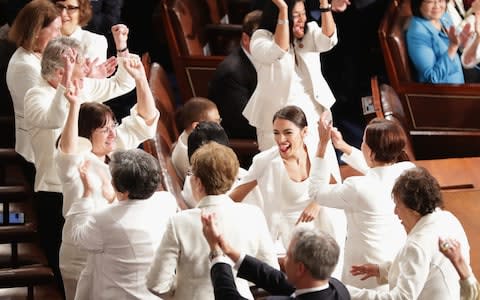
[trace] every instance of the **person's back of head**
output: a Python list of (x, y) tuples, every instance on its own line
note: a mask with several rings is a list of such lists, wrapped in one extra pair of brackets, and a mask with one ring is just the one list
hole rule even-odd
[(77, 58), (76, 56), (77, 63), (83, 62), (84, 56), (84, 48), (81, 46), (80, 42), (73, 38), (67, 37), (59, 37), (50, 41), (47, 45), (43, 53), (41, 63), (41, 73), (42, 77), (46, 80), (50, 80), (58, 77), (56, 71), (64, 68), (64, 60), (61, 54), (69, 49), (73, 49), (77, 51)]
[(195, 151), (203, 145), (211, 141), (227, 146), (229, 146), (229, 140), (227, 135), (225, 131), (221, 125), (215, 122), (207, 121), (202, 121), (196, 126), (190, 134), (188, 138), (188, 157), (190, 162), (191, 157)]
[(210, 100), (206, 98), (200, 97), (194, 97), (189, 100), (181, 107), (177, 111), (177, 121), (179, 129), (189, 132), (194, 128), (197, 122), (206, 121), (214, 121), (220, 123), (221, 120), (218, 111), (216, 104)]
[(386, 163), (393, 163), (401, 161), (409, 160), (408, 156), (405, 150), (406, 144), (406, 137), (403, 130), (399, 124), (390, 120), (376, 118), (370, 121), (365, 130), (365, 142), (372, 151), (373, 159), (379, 162)]
[(158, 161), (151, 155), (140, 149), (131, 149), (133, 150), (121, 151), (117, 151), (113, 153), (109, 165), (112, 177), (112, 185), (117, 192), (124, 193), (128, 193), (128, 199), (139, 200), (149, 199), (158, 188), (161, 180), (160, 169)]
[(334, 238), (328, 234), (319, 230), (314, 230), (301, 228), (296, 230), (293, 234), (292, 240), (291, 257), (294, 261), (303, 263), (303, 264), (314, 280), (328, 280), (335, 268), (338, 262), (340, 250), (338, 245)]
[(236, 179), (239, 167), (239, 163), (236, 155), (232, 149), (226, 146), (213, 142), (209, 142), (198, 149), (194, 152), (191, 158), (191, 163), (192, 175), (198, 178), (202, 185), (206, 195), (218, 195), (226, 193), (231, 187)]
[(242, 27), (242, 32), (241, 43), (244, 48), (249, 52), (250, 52), (249, 46), (250, 42), (250, 39), (254, 31), (258, 29), (260, 25), (262, 15), (262, 11), (260, 10), (255, 10), (250, 12), (244, 17)]
[(49, 25), (60, 15), (54, 4), (47, 0), (33, 0), (22, 8), (14, 20), (8, 35), (8, 39), (17, 45), (17, 47), (22, 47), (29, 51), (35, 51), (35, 42), (39, 35), (41, 30)]

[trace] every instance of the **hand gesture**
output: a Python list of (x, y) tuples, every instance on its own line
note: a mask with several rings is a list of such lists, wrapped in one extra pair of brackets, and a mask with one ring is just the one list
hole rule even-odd
[(215, 214), (213, 213), (206, 213), (202, 210), (201, 216), (202, 226), (203, 224), (202, 229), (204, 236), (209, 244), (211, 249), (215, 249), (215, 246), (220, 246), (220, 235), (218, 231), (217, 227), (215, 223)]
[(331, 4), (332, 6), (332, 11), (337, 12), (344, 12), (351, 3), (349, 0), (332, 0)]
[(95, 171), (101, 179), (102, 185), (101, 184), (102, 195), (107, 201), (110, 205), (116, 198), (116, 194), (111, 182), (111, 178), (105, 172), (105, 171), (99, 168), (96, 168)]
[(318, 205), (315, 201), (311, 201), (303, 211), (296, 223), (296, 225), (300, 223), (301, 222), (310, 222), (314, 220), (318, 215), (319, 212), (321, 208), (319, 204)]
[(124, 66), (127, 71), (135, 80), (139, 80), (145, 78), (146, 80), (146, 74), (142, 63), (138, 56), (134, 56), (128, 58), (124, 60)]
[(115, 44), (117, 48), (118, 51), (127, 47), (127, 43), (129, 30), (127, 26), (123, 24), (117, 24), (112, 26), (111, 31), (114, 38)]
[(91, 179), (88, 173), (90, 166), (90, 162), (91, 161), (87, 160), (80, 165), (79, 170), (81, 180), (83, 184), (84, 189), (83, 198), (88, 197), (90, 196), (92, 192), (92, 188)]
[(439, 248), (440, 252), (446, 256), (453, 263), (460, 260), (461, 258), (460, 243), (456, 240), (448, 238), (442, 239), (444, 238), (439, 238), (438, 245), (439, 243)]
[(325, 145), (327, 145), (331, 138), (332, 124), (332, 116), (330, 111), (326, 111), (321, 114), (321, 115), (320, 119), (318, 123), (318, 131), (320, 138), (320, 144)]
[(341, 133), (338, 129), (334, 127), (331, 131), (331, 139), (333, 144), (336, 149), (340, 149), (343, 145), (345, 142)]
[(70, 104), (71, 106), (76, 105), (80, 105), (82, 102), (79, 96), (81, 88), (78, 80), (74, 80), (73, 83), (73, 85), (70, 85), (66, 90), (64, 94), (64, 95)]
[(72, 77), (78, 55), (77, 50), (72, 48), (67, 48), (69, 49), (64, 50), (61, 55), (62, 57), (64, 68), (61, 83), (68, 90), (72, 84)]
[(365, 275), (359, 279), (364, 280), (365, 280), (371, 277), (378, 277), (380, 276), (379, 267), (377, 264), (366, 264), (362, 265), (353, 265), (351, 268), (350, 273), (354, 276)]
[(456, 34), (456, 28), (452, 25), (448, 30), (448, 37), (450, 41), (451, 44), (456, 47), (465, 47), (467, 43), (471, 36), (470, 28), (471, 26), (468, 22), (462, 29), (460, 33)]
[(282, 8), (286, 8), (287, 6), (286, 2), (284, 1), (286, 0), (272, 0), (273, 3), (277, 6), (279, 10)]
[(98, 62), (98, 58), (94, 59), (93, 61), (89, 59), (86, 59), (86, 65), (88, 69), (87, 76), (90, 78), (94, 78), (101, 79), (106, 78), (112, 75), (115, 71), (117, 64), (117, 60), (115, 56), (112, 56), (104, 62), (100, 64)]

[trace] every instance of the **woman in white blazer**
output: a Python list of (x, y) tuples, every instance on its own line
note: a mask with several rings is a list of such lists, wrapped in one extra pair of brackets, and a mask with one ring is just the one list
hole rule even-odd
[(451, 213), (440, 209), (443, 203), (439, 184), (433, 176), (424, 168), (415, 168), (406, 171), (398, 178), (392, 190), (393, 197), (395, 202), (395, 212), (400, 219), (407, 233), (407, 240), (396, 256), (393, 261), (376, 264), (357, 265), (352, 268), (352, 275), (360, 276), (364, 279), (374, 276), (381, 282), (389, 284), (389, 291), (382, 291), (356, 288), (351, 286), (347, 286), (352, 299), (398, 300), (402, 299), (421, 300), (443, 300), (460, 299), (460, 293), (459, 276), (451, 263), (438, 249), (438, 241), (440, 236), (447, 236), (458, 240), (462, 247), (462, 254), (469, 265), (469, 244), (463, 228), (458, 219)]
[[(202, 233), (201, 215), (202, 211), (215, 213), (223, 234), (229, 237), (230, 242), (245, 253), (256, 257), (274, 267), (278, 268), (278, 262), (263, 214), (260, 209), (252, 205), (235, 203), (224, 193), (229, 190), (236, 178), (239, 165), (236, 155), (229, 147), (213, 142), (209, 142), (195, 151), (191, 159), (191, 175), (190, 179), (194, 195), (198, 202), (197, 207), (180, 212), (169, 220), (163, 239), (158, 249), (153, 263), (147, 275), (147, 286), (150, 291), (159, 296), (165, 296), (183, 300), (210, 300), (215, 298), (210, 278), (209, 256), (210, 248)], [(253, 299), (247, 280), (235, 279), (236, 285), (241, 295), (246, 298)]]
[[(70, 103), (68, 116), (63, 130), (55, 159), (58, 175), (62, 184), (63, 202), (63, 214), (65, 221), (62, 233), (62, 241), (59, 258), (61, 271), (67, 300), (74, 299), (78, 280), (87, 262), (87, 251), (75, 245), (72, 232), (75, 225), (70, 209), (75, 200), (81, 198), (83, 191), (83, 186), (78, 169), (85, 161), (89, 161), (91, 171), (89, 175), (95, 185), (91, 197), (94, 211), (98, 211), (108, 206), (108, 203), (113, 201), (114, 191), (107, 189), (110, 185), (111, 177), (107, 163), (111, 152), (115, 150), (136, 148), (143, 141), (154, 136), (159, 115), (154, 102), (142, 64), (138, 59), (133, 59), (126, 62), (125, 66), (127, 71), (135, 78), (137, 89), (137, 105), (132, 108), (131, 115), (123, 119), (121, 125), (117, 128), (114, 114), (110, 108), (103, 104), (92, 102), (80, 104), (78, 99), (72, 99), (73, 90), (66, 95)], [(174, 197), (166, 195), (164, 202), (164, 212), (158, 212), (158, 218), (166, 220), (175, 210), (176, 204), (170, 200)], [(159, 243), (163, 231), (159, 227), (158, 238)], [(74, 92), (79, 95), (79, 90)]]
[[(404, 160), (409, 159), (404, 151), (405, 145), (405, 137), (400, 126), (392, 121), (375, 119), (365, 129), (361, 152), (345, 142), (338, 131), (332, 129), (331, 125), (321, 121), (318, 128), (322, 135), (317, 151), (317, 156), (312, 163), (312, 172), (309, 189), (310, 198), (315, 200), (321, 205), (345, 210), (347, 220), (347, 236), (345, 244), (343, 273), (341, 282), (359, 287), (376, 288), (380, 285), (373, 279), (362, 281), (349, 272), (353, 264), (376, 263), (392, 260), (405, 241), (405, 233), (398, 218), (394, 215), (394, 203), (391, 196), (391, 191), (395, 181), (404, 170), (414, 167), (413, 163)], [(349, 177), (341, 184), (330, 184), (330, 176), (325, 170), (326, 163), (323, 157), (331, 132), (334, 145), (344, 153), (342, 159), (365, 175)]]
[[(316, 21), (312, 20), (303, 0), (269, 0), (263, 11), (262, 19), (259, 29), (253, 33), (250, 45), (251, 52), (257, 73), (257, 86), (245, 108), (243, 114), (252, 126), (256, 127), (258, 144), (261, 151), (268, 149), (274, 145), (272, 133), (272, 118), (274, 113), (286, 105), (297, 105), (305, 112), (309, 124), (316, 124), (322, 112), (330, 109), (335, 100), (331, 91), (321, 72), (320, 59), (320, 53), (327, 51), (334, 47), (337, 42), (336, 26), (331, 13), (331, 7), (326, 0), (320, 0), (319, 4), (322, 15), (321, 28)], [(311, 137), (315, 145), (318, 140), (317, 132), (312, 132)]]
[[(309, 144), (305, 141), (305, 137), (308, 133), (307, 119), (303, 111), (299, 107), (291, 105), (283, 108), (276, 112), (273, 118), (273, 129), (276, 146), (271, 148), (256, 155), (248, 172), (230, 195), (237, 202), (242, 201), (256, 186), (260, 191), (263, 201), (264, 211), (272, 237), (281, 246), (279, 251), (287, 249), (293, 229), (298, 225), (315, 227), (324, 231), (335, 237), (341, 246), (345, 237), (345, 217), (343, 212), (333, 209), (320, 206), (308, 196), (308, 192), (311, 170), (311, 161), (314, 156), (314, 145)], [(329, 167), (325, 165), (325, 172), (330, 174)], [(341, 275), (336, 273), (335, 276)]]
[(112, 176), (112, 184), (114, 188), (117, 202), (100, 211), (95, 211), (92, 196), (94, 183), (89, 176), (88, 167), (83, 165), (80, 172), (84, 187), (82, 198), (75, 199), (69, 212), (75, 224), (72, 229), (72, 237), (75, 243), (89, 252), (88, 260), (85, 268), (82, 272), (78, 283), (75, 299), (79, 300), (88, 299), (106, 300), (111, 299), (133, 299), (140, 300), (157, 299), (147, 289), (145, 282), (145, 276), (154, 256), (156, 246), (162, 235), (167, 220), (175, 211), (170, 203), (175, 203), (173, 196), (166, 192), (153, 197), (160, 183), (161, 177), (161, 171), (158, 161), (151, 155), (140, 149), (133, 149), (124, 151), (117, 151), (112, 154), (109, 166)]

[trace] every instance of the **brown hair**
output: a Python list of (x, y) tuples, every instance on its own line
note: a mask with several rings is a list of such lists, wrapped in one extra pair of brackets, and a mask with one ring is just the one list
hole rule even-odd
[(18, 47), (22, 47), (29, 51), (34, 51), (35, 43), (40, 31), (44, 28), (49, 26), (59, 15), (58, 10), (56, 9), (54, 4), (46, 0), (34, 0), (26, 5), (18, 14), (13, 23), (8, 35), (9, 40), (15, 43)]
[(388, 163), (394, 163), (400, 161), (409, 160), (408, 156), (405, 151), (406, 141), (405, 134), (402, 128), (397, 123), (390, 120), (375, 118), (367, 125), (365, 132), (365, 142), (369, 147), (374, 155), (373, 159), (379, 162)]
[(100, 103), (92, 102), (86, 102), (81, 104), (79, 113), (78, 130), (79, 130), (78, 135), (86, 138), (91, 139), (92, 134), (95, 129), (104, 127), (107, 121), (110, 116), (114, 122), (116, 120), (115, 116), (111, 108), (106, 105)]
[(194, 97), (189, 100), (181, 107), (177, 111), (177, 122), (179, 126), (183, 129), (187, 128), (194, 122), (207, 121), (208, 113), (210, 111), (217, 108), (216, 104), (210, 100), (206, 98), (200, 97)]
[(441, 207), (443, 204), (443, 199), (438, 181), (423, 167), (417, 167), (404, 171), (402, 174), (396, 181), (392, 190), (392, 194), (396, 201), (401, 201), (407, 207), (417, 212), (423, 216), (433, 212), (437, 207)]
[(302, 129), (308, 126), (305, 114), (302, 109), (301, 110), (298, 106), (290, 105), (291, 106), (286, 106), (275, 113), (273, 117), (272, 124), (276, 119), (280, 119), (287, 120), (295, 124), (298, 128)]
[(242, 27), (242, 31), (250, 37), (251, 37), (254, 31), (258, 29), (261, 20), (262, 12), (261, 10), (255, 10), (250, 12), (244, 17)]
[(207, 195), (218, 195), (226, 193), (231, 187), (236, 179), (239, 167), (239, 163), (236, 155), (231, 148), (214, 142), (209, 142), (198, 149), (192, 154), (191, 161), (192, 173), (199, 179), (203, 186)]
[[(92, 9), (91, 5), (90, 0), (78, 0), (79, 12), (79, 26), (83, 27), (87, 25), (91, 19), (92, 17)], [(59, 2), (65, 0), (50, 0), (54, 3)]]

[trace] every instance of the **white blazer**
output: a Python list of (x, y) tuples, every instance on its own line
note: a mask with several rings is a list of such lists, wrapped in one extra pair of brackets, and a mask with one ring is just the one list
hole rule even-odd
[(351, 266), (368, 263), (377, 264), (386, 261), (391, 261), (404, 244), (406, 233), (398, 218), (394, 213), (394, 204), (391, 194), (394, 183), (404, 170), (415, 167), (412, 162), (402, 162), (387, 166), (368, 169), (362, 153), (358, 149), (354, 149), (349, 157), (345, 155), (341, 158), (358, 170), (366, 172), (364, 176), (353, 176), (348, 178), (341, 184), (329, 184), (330, 176), (326, 171), (326, 160), (317, 157), (313, 159), (309, 190), (310, 198), (315, 200), (321, 205), (335, 208), (344, 209), (347, 220), (347, 236), (345, 244), (345, 255), (342, 282), (358, 287), (375, 288), (378, 284), (374, 277), (363, 281), (357, 276), (353, 276), (350, 272)]
[[(275, 112), (287, 105), (296, 103), (287, 103), (293, 72), (295, 72), (295, 56), (292, 51), (286, 51), (282, 49), (275, 43), (273, 34), (267, 30), (260, 29), (253, 33), (250, 47), (253, 59), (257, 72), (257, 87), (242, 113), (253, 127), (267, 131), (272, 129), (272, 119)], [(313, 99), (328, 110), (334, 104), (335, 99), (327, 83), (322, 74), (319, 54), (329, 50), (337, 44), (337, 31), (330, 37), (325, 36), (316, 21), (307, 23), (308, 30), (301, 42), (303, 47), (296, 43), (294, 49), (298, 59), (302, 60), (308, 75), (308, 79), (313, 87)]]
[(72, 205), (69, 214), (73, 219), (72, 237), (77, 245), (88, 250), (89, 254), (86, 267), (82, 272), (78, 284), (75, 299), (79, 300), (96, 299), (136, 299), (140, 300), (157, 298), (147, 290), (145, 283), (145, 275), (154, 257), (155, 249), (162, 237), (168, 218), (175, 214), (177, 206), (175, 198), (169, 192), (156, 192), (151, 198), (143, 200), (129, 200), (117, 202), (98, 212), (93, 212), (93, 199), (78, 198)]
[(390, 290), (386, 292), (355, 288), (351, 286), (347, 286), (351, 295), (351, 299), (400, 300), (406, 299), (411, 300), (460, 300), (459, 276), (452, 264), (438, 249), (438, 237), (450, 237), (458, 240), (461, 244), (462, 253), (468, 266), (470, 261), (469, 254), (470, 247), (462, 226), (456, 217), (449, 212), (438, 209), (433, 213), (423, 216), (412, 229), (407, 238), (405, 245), (391, 263), (380, 264), (380, 280), (389, 285)]
[[(233, 202), (227, 195), (219, 195), (215, 196), (208, 196), (201, 200), (196, 208), (183, 211), (172, 217), (169, 222), (162, 241), (157, 251), (154, 261), (147, 275), (147, 288), (157, 295), (171, 294), (173, 299), (186, 300), (210, 300), (214, 298), (213, 289), (210, 278), (209, 246), (202, 233), (201, 210), (215, 211), (221, 232), (226, 236), (233, 247), (241, 252), (254, 256), (278, 269), (278, 263), (273, 244), (268, 231), (264, 216), (258, 208), (252, 205)], [(239, 278), (234, 278), (240, 294), (249, 299), (253, 299), (246, 281)]]
[(85, 57), (89, 58), (92, 60), (99, 58), (98, 62), (101, 63), (106, 60), (107, 52), (108, 45), (105, 36), (91, 32), (92, 31), (85, 30), (78, 26), (70, 36), (70, 37), (75, 39), (79, 41), (84, 49), (85, 53)]

